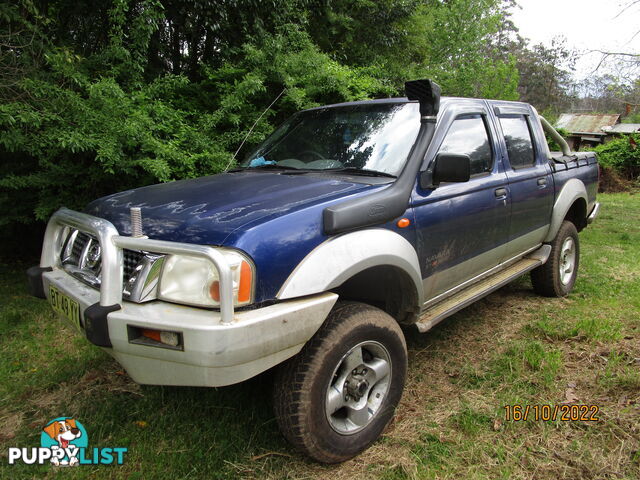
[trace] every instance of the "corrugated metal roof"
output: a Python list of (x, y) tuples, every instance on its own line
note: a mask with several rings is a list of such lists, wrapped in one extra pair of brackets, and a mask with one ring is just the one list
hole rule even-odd
[(610, 129), (606, 129), (607, 133), (631, 133), (640, 132), (640, 124), (626, 123), (628, 124), (619, 124), (612, 126)]
[(620, 115), (614, 114), (605, 114), (601, 115), (593, 114), (561, 114), (556, 124), (557, 127), (566, 129), (571, 133), (586, 133), (603, 134), (602, 127), (614, 125), (618, 123)]

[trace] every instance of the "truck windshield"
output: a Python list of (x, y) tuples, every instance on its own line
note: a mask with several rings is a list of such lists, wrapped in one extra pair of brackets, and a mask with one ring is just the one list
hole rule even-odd
[(365, 174), (383, 174), (396, 177), (401, 171), (420, 128), (420, 119), (418, 103), (365, 103), (361, 104), (316, 109), (300, 112), (289, 119), (269, 137), (253, 152), (246, 157), (240, 166), (246, 168), (274, 168), (346, 172)]

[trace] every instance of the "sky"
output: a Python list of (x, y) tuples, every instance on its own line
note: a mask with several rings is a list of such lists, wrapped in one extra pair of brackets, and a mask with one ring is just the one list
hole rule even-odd
[[(567, 46), (582, 52), (576, 64), (575, 78), (579, 79), (591, 75), (603, 56), (597, 53), (585, 53), (590, 50), (617, 51), (640, 53), (640, 34), (633, 38), (634, 34), (640, 30), (640, 2), (618, 15), (632, 0), (517, 0), (520, 7), (513, 10), (512, 19), (520, 31), (520, 35), (530, 39), (532, 44), (541, 43), (549, 46), (554, 37), (563, 36), (567, 39)], [(607, 72), (607, 66), (598, 70), (598, 75)], [(608, 68), (615, 69), (615, 64)]]

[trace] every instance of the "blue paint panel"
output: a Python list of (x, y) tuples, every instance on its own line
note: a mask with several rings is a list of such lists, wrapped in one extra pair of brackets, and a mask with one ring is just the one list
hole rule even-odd
[(256, 301), (271, 300), (288, 275), (306, 254), (327, 238), (323, 232), (322, 211), (331, 204), (384, 187), (384, 185), (369, 185), (326, 174), (285, 175), (269, 172), (238, 172), (150, 186), (131, 190), (108, 196), (93, 202), (86, 208), (86, 212), (111, 221), (122, 235), (130, 235), (130, 207), (141, 207), (144, 233), (153, 239), (208, 245), (226, 246), (241, 249), (251, 256), (257, 268)]
[(567, 170), (561, 165), (557, 165), (557, 170), (553, 175), (556, 192), (560, 192), (567, 181), (573, 178), (577, 178), (584, 182), (587, 189), (588, 202), (591, 204), (595, 201), (598, 187), (599, 169), (596, 158), (593, 157), (588, 160), (588, 167), (586, 164), (587, 160), (583, 159), (580, 160), (580, 166), (575, 162), (569, 162)]
[[(506, 175), (502, 173), (495, 173), (482, 177), (473, 178), (469, 182), (443, 185), (434, 190), (423, 190), (418, 187), (411, 198), (416, 217), (417, 239), (416, 243), (423, 279), (453, 267), (460, 263), (493, 249), (506, 242), (509, 222), (510, 200), (495, 198), (495, 190), (506, 186)], [(445, 283), (433, 284), (425, 294), (426, 299), (443, 292), (452, 286)], [(496, 265), (486, 265), (478, 263), (475, 271), (467, 271), (468, 278)], [(464, 279), (457, 279), (458, 283)]]
[[(553, 177), (550, 172), (550, 167), (546, 164), (539, 164), (534, 167), (520, 170), (507, 171), (513, 204), (511, 227), (509, 236), (511, 240), (545, 226), (550, 223), (554, 196), (554, 188)], [(539, 180), (547, 183), (541, 185), (537, 184)]]
[[(519, 115), (515, 117), (523, 120), (528, 127), (530, 139), (534, 154), (534, 164), (530, 166), (516, 169), (512, 168), (500, 117), (494, 116), (494, 127), (496, 131), (496, 146), (502, 153), (502, 157), (505, 162), (505, 169), (509, 184), (509, 192), (511, 199), (511, 218), (509, 230), (509, 240), (515, 240), (549, 224), (555, 197), (554, 180), (546, 154), (546, 146), (539, 141), (545, 138), (543, 133), (538, 127), (538, 123), (532, 120), (534, 112), (527, 106), (528, 115)], [(519, 253), (525, 247), (518, 245), (509, 250), (504, 251), (503, 261)], [(542, 232), (538, 239), (531, 239), (530, 248), (541, 242), (546, 235)]]
[(87, 213), (111, 220), (122, 235), (130, 234), (129, 208), (134, 206), (142, 209), (144, 232), (151, 238), (181, 242), (214, 245), (223, 245), (226, 237), (242, 226), (263, 218), (286, 214), (293, 211), (375, 188), (369, 185), (342, 180), (326, 175), (283, 175), (266, 172), (239, 172), (166, 183), (130, 190), (105, 197), (91, 203), (86, 209)]

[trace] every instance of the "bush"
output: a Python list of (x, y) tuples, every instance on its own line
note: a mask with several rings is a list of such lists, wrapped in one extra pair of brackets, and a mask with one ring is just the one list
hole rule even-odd
[(630, 180), (638, 179), (640, 176), (640, 135), (636, 134), (621, 137), (599, 146), (595, 150), (598, 155), (600, 165), (604, 168), (612, 169), (616, 171), (624, 177)]
[(157, 0), (53, 1), (18, 0), (0, 3), (0, 36), (4, 47), (0, 51), (0, 243), (30, 237), (59, 206), (80, 209), (93, 198), (137, 186), (216, 173), (231, 165), (294, 111), (322, 104), (397, 95), (408, 78), (436, 78), (447, 94), (512, 99), (517, 98), (517, 62), (490, 39), (501, 27), (507, 11), (499, 0), (463, 0), (452, 2), (386, 1), (331, 2), (321, 5), (306, 0), (203, 2)]
[[(45, 220), (60, 206), (79, 208), (99, 196), (143, 185), (217, 173), (234, 163), (233, 156), (251, 126), (257, 120), (245, 148), (260, 141), (280, 122), (294, 111), (332, 101), (345, 101), (396, 93), (358, 68), (342, 66), (317, 49), (304, 32), (291, 27), (284, 32), (263, 37), (259, 44), (246, 44), (236, 62), (205, 71), (205, 79), (192, 83), (184, 76), (166, 75), (148, 83), (130, 85), (114, 77), (89, 78), (79, 58), (62, 51), (48, 57), (49, 74), (23, 80), (21, 88), (30, 94), (20, 100), (0, 105), (0, 221), (0, 226), (18, 222), (24, 224)], [(279, 101), (261, 117), (264, 110), (279, 95)]]

